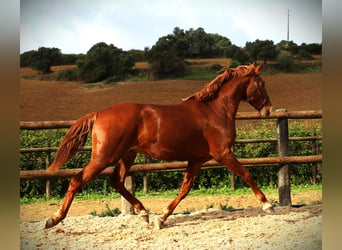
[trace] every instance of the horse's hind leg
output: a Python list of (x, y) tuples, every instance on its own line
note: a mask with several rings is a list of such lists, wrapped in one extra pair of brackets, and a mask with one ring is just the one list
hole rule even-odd
[(182, 184), (180, 190), (179, 194), (177, 196), (169, 205), (166, 210), (166, 211), (163, 216), (159, 218), (156, 222), (156, 227), (160, 229), (161, 228), (162, 228), (165, 221), (172, 213), (180, 202), (184, 199), (189, 192), (195, 180), (195, 179), (198, 174), (203, 162), (193, 162), (189, 161), (188, 164), (186, 171), (184, 175)]
[(140, 215), (144, 221), (149, 222), (149, 218), (145, 208), (141, 202), (132, 194), (128, 191), (124, 185), (125, 179), (126, 176), (129, 169), (133, 163), (135, 159), (137, 153), (134, 151), (129, 151), (119, 160), (115, 167), (112, 175), (110, 179), (110, 185), (122, 195), (127, 201), (131, 203), (134, 208)]
[(87, 166), (84, 167), (77, 175), (72, 177), (70, 181), (68, 189), (61, 207), (60, 208), (53, 216), (47, 219), (45, 224), (45, 228), (49, 228), (54, 226), (64, 219), (65, 218), (70, 207), (73, 199), (76, 193), (87, 183), (98, 175), (107, 165), (105, 164), (98, 165), (94, 164), (94, 161), (90, 161)]

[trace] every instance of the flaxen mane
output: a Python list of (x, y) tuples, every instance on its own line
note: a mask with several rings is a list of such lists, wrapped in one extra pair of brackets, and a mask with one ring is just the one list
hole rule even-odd
[(219, 75), (206, 86), (201, 90), (188, 97), (183, 99), (183, 101), (189, 100), (192, 99), (203, 102), (206, 102), (214, 99), (223, 84), (236, 76), (243, 77), (245, 76), (254, 74), (255, 64), (250, 64), (252, 65), (242, 65), (236, 68), (231, 68), (227, 67), (221, 70), (220, 72), (224, 71), (225, 72)]

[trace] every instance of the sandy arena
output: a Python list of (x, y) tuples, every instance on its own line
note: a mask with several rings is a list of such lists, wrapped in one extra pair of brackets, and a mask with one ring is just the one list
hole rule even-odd
[[(275, 207), (276, 212), (272, 214), (264, 213), (253, 195), (244, 195), (196, 197), (187, 197), (179, 206), (173, 215), (169, 217), (163, 229), (156, 229), (154, 225), (154, 219), (158, 217), (172, 198), (150, 198), (142, 201), (150, 211), (150, 224), (143, 222), (138, 216), (130, 215), (121, 215), (117, 217), (100, 217), (89, 215), (90, 212), (95, 210), (99, 213), (105, 210), (107, 203), (111, 209), (120, 206), (121, 199), (110, 201), (75, 201), (72, 205), (69, 213), (66, 219), (51, 229), (44, 229), (44, 219), (50, 215), (58, 209), (59, 204), (22, 205), (20, 209), (20, 241), (21, 249), (159, 249), (299, 249), (321, 249), (322, 239), (322, 205), (310, 205), (297, 208)], [(292, 194), (293, 204), (313, 204), (321, 202), (322, 196), (320, 189)], [(233, 211), (223, 211), (219, 209), (219, 204), (225, 204), (225, 202), (232, 207), (242, 207)], [(277, 198), (270, 195), (270, 200)], [(190, 210), (190, 214), (183, 213)], [(214, 208), (206, 208), (210, 206)]]

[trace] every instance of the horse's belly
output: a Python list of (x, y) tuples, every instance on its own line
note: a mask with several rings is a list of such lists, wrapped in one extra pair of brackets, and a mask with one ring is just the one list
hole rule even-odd
[(180, 161), (195, 160), (210, 159), (209, 151), (207, 145), (192, 144), (167, 145), (156, 142), (157, 143), (152, 143), (148, 145), (140, 146), (134, 148), (137, 152), (159, 160), (172, 161)]

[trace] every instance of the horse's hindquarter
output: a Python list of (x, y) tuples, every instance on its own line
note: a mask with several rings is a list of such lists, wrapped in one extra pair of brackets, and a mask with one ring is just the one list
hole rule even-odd
[(141, 117), (138, 132), (137, 145), (134, 147), (136, 151), (146, 154), (154, 158), (162, 160), (183, 160), (210, 159), (208, 152), (208, 145), (203, 133), (204, 127), (206, 123), (205, 115), (201, 116), (201, 112), (185, 105), (143, 105), (140, 113)]
[(98, 112), (97, 118), (92, 129), (92, 157), (102, 158), (106, 157), (111, 159), (104, 159), (112, 162), (116, 162), (129, 150), (132, 145), (136, 143), (137, 133), (139, 121), (140, 108), (139, 105), (132, 103), (122, 103), (113, 105)]

